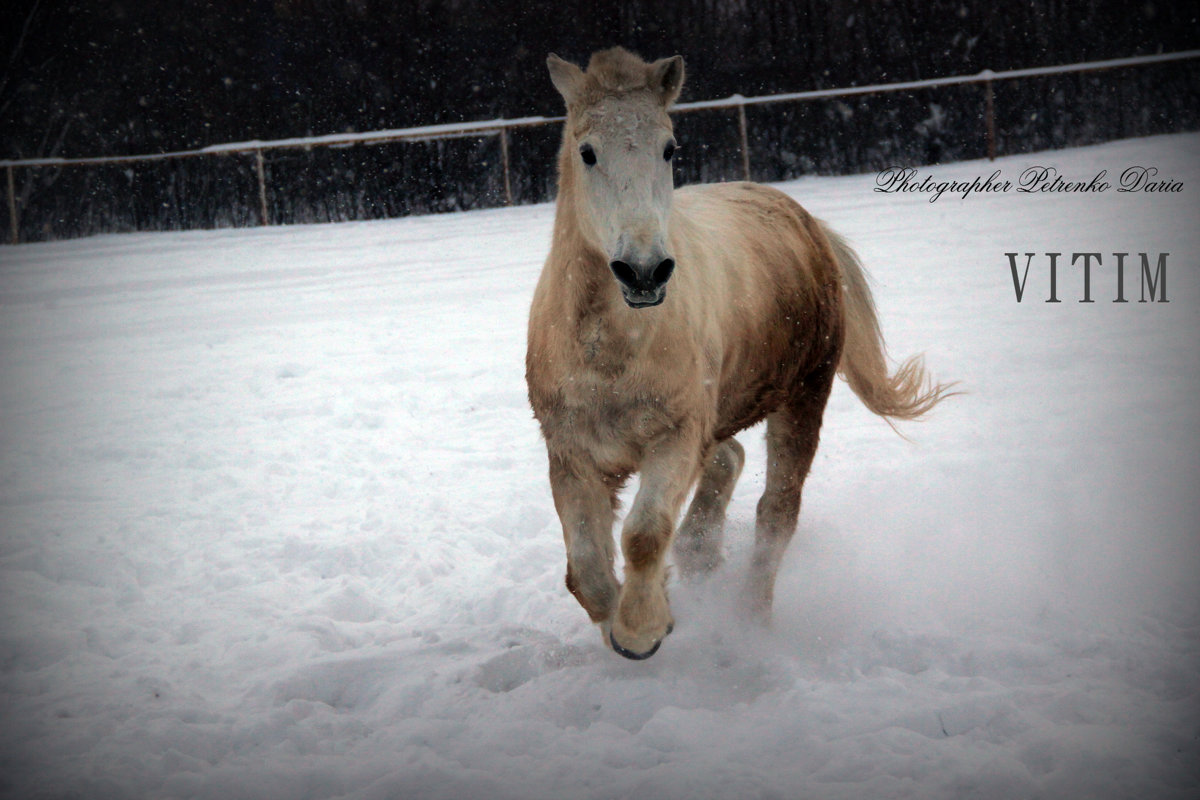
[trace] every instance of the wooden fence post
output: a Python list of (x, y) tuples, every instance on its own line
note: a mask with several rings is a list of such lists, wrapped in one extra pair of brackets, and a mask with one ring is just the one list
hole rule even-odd
[(989, 161), (994, 161), (996, 156), (993, 82), (991, 78), (992, 74), (991, 70), (986, 70), (982, 73), (986, 76), (985, 85), (985, 103), (986, 125), (987, 152)]
[(504, 183), (505, 201), (507, 206), (513, 206), (513, 200), (510, 177), (509, 146), (508, 128), (505, 126), (500, 128), (500, 141)]
[(16, 205), (15, 190), (14, 169), (12, 165), (7, 165), (7, 194), (9, 209), (10, 231), (10, 244), (18, 244), (20, 240), (19, 233), (19, 218)]
[(747, 127), (747, 122), (744, 103), (738, 103), (738, 116), (743, 178), (746, 182), (751, 180), (750, 171), (750, 162)]
[(255, 153), (259, 198), (261, 224), (264, 226), (270, 225), (269, 213), (267, 202), (264, 162), (262, 149), (256, 149)]

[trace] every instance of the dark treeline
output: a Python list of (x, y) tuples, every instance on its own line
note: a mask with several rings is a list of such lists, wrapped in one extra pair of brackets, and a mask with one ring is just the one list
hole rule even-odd
[(703, 99), (915, 79), (1187, 49), (1199, 41), (1196, 4), (1154, 0), (1034, 0), (1020, 3), (947, 0), (679, 0), (672, 3), (484, 0), (96, 0), (7, 1), (5, 71), (0, 93), (3, 157), (14, 158), (152, 153), (255, 138), (277, 138), (499, 117), (559, 113), (558, 101), (545, 77), (544, 58), (549, 50), (582, 62), (592, 50), (621, 43), (649, 57), (683, 53), (690, 69), (685, 99)]
[[(74, 157), (166, 152), (222, 143), (561, 112), (544, 71), (549, 50), (582, 63), (593, 50), (620, 43), (650, 58), (681, 52), (688, 61), (687, 100), (848, 86), (1176, 51), (1200, 46), (1197, 5), (1159, 0), (1034, 0), (1012, 3), (918, 0), (678, 0), (674, 3), (477, 0), (7, 0), (0, 14), (0, 158)], [(925, 97), (815, 104), (802, 111), (759, 111), (754, 130), (757, 178), (770, 179), (808, 173), (869, 169), (883, 158), (930, 162), (978, 156), (979, 92), (951, 91)], [(428, 172), (463, 160), (495, 164), (494, 140), (430, 146), (422, 156), (392, 147), (350, 149), (357, 156), (271, 155), (273, 221), (302, 221), (488, 205), (500, 189), (490, 173), (470, 188)], [(252, 168), (231, 158), (220, 175), (196, 175), (197, 168), (177, 164), (26, 177), (21, 188), (22, 213), (69, 217), (70, 195), (94, 197), (103, 210), (151, 188), (171, 196), (151, 198), (118, 228), (189, 226), (186, 220), (150, 221), (180, 193), (220, 206), (206, 224), (244, 224), (254, 218)], [(1152, 119), (1117, 128), (1116, 135), (1177, 129), (1196, 104), (1196, 70), (1191, 66), (1118, 79), (1070, 78), (997, 91), (997, 109), (1018, 114), (1025, 103), (1080, 102), (1093, 92), (1101, 95), (1100, 115), (1137, 115), (1145, 92), (1170, 90), (1179, 95)], [(1076, 138), (1009, 117), (1006, 152), (1112, 138), (1104, 130)], [(555, 145), (553, 133), (533, 132), (514, 144), (514, 159), (543, 163)], [(534, 167), (513, 172), (518, 200), (545, 199), (549, 177)], [(424, 182), (435, 195), (378, 200), (365, 183)], [(729, 159), (727, 120), (689, 121), (704, 143)], [(690, 145), (687, 178), (736, 177), (725, 162), (702, 163)], [(855, 117), (847, 141), (826, 141), (825, 122)], [(863, 136), (894, 140), (891, 144), (864, 150)], [(337, 200), (320, 210), (322, 184)]]

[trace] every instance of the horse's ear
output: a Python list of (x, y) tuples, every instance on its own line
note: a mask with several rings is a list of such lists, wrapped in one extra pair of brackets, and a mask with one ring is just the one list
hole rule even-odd
[(584, 83), (584, 73), (579, 67), (551, 53), (547, 59), (547, 65), (553, 85), (564, 99), (567, 105), (571, 106), (577, 97)]
[(658, 60), (650, 64), (650, 87), (657, 92), (664, 106), (669, 107), (673, 104), (680, 94), (684, 80), (684, 62), (681, 56), (677, 55), (672, 57)]

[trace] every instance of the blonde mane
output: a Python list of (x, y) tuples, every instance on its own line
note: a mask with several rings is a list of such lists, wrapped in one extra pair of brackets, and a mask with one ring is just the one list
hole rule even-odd
[(634, 54), (622, 47), (615, 47), (592, 54), (585, 73), (595, 85), (597, 90), (609, 94), (619, 94), (648, 89), (648, 64)]
[[(566, 98), (569, 112), (596, 106), (604, 97), (621, 97), (638, 93), (652, 93), (661, 88), (655, 84), (661, 77), (659, 70), (667, 60), (648, 63), (633, 53), (620, 46), (593, 53), (589, 61), (586, 71), (580, 74), (580, 79), (571, 96)], [(678, 89), (678, 84), (673, 94), (667, 98), (666, 107), (670, 106)], [(677, 80), (682, 85), (682, 60), (678, 60), (680, 71)]]

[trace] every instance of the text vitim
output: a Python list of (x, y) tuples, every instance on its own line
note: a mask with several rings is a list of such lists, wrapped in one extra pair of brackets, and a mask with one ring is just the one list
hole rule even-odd
[[(1149, 253), (1137, 253), (1140, 258), (1140, 303), (1154, 302), (1167, 303), (1167, 267), (1169, 253), (1159, 253), (1153, 263)], [(1082, 280), (1082, 296), (1078, 303), (1095, 303), (1092, 294), (1093, 265), (1097, 268), (1097, 276), (1103, 275), (1105, 265), (1100, 252), (1077, 252), (1071, 254), (1070, 263), (1072, 267), (1078, 265)], [(1031, 268), (1038, 253), (1024, 253), (1025, 261), (1024, 270), (1019, 276), (1018, 259), (1021, 254), (1013, 252), (1007, 254), (1016, 300), (1019, 304), (1023, 300)], [(1115, 263), (1111, 259), (1108, 266), (1115, 266), (1115, 295), (1114, 303), (1130, 303), (1126, 296), (1126, 260), (1130, 253), (1111, 253)], [(1045, 303), (1062, 303), (1058, 295), (1059, 259), (1064, 253), (1048, 252), (1043, 254), (1048, 260), (1049, 293)], [(1137, 271), (1136, 263), (1131, 263), (1129, 271)], [(1097, 277), (1098, 282), (1104, 279)]]

